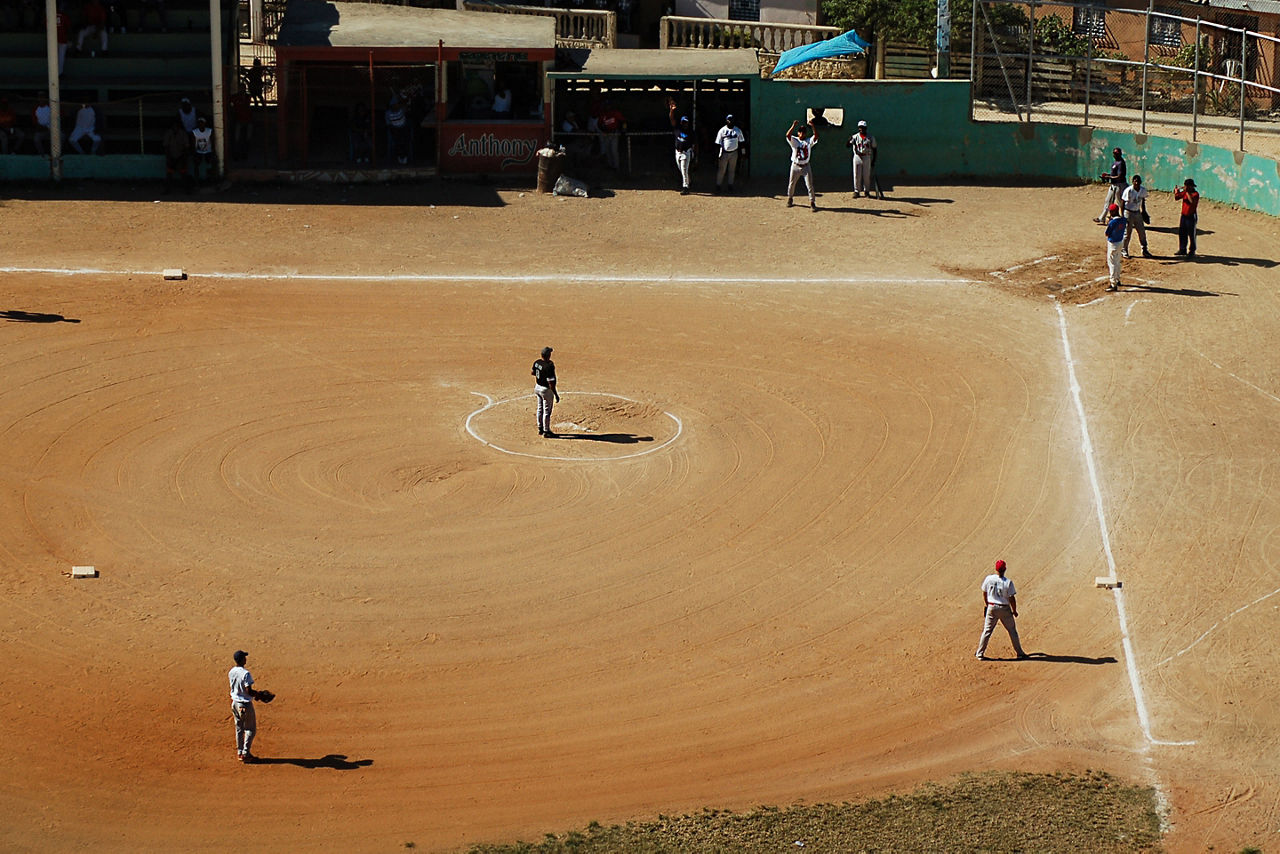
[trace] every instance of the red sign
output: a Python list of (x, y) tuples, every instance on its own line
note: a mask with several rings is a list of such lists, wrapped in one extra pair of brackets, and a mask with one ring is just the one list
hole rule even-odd
[(536, 151), (546, 143), (548, 131), (543, 124), (485, 123), (445, 124), (441, 135), (440, 159), (442, 171), (473, 173), (508, 172), (531, 172), (537, 169)]

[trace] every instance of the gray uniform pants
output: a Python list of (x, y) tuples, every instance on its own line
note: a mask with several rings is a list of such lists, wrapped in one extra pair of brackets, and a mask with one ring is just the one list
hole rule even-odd
[(812, 204), (816, 203), (811, 168), (809, 162), (802, 165), (798, 165), (793, 162), (790, 168), (788, 188), (788, 200), (792, 199), (798, 182), (802, 176), (807, 189), (810, 202)]
[(232, 702), (232, 709), (235, 724), (237, 754), (246, 754), (251, 753), (251, 746), (256, 732), (256, 716), (254, 704), (250, 703)]
[(987, 606), (985, 616), (984, 627), (976, 654), (979, 658), (984, 656), (993, 631), (997, 622), (1001, 623), (1008, 632), (1015, 652), (1019, 656), (1024, 656), (1025, 654), (1021, 646), (1012, 609), (1006, 605), (992, 605)]
[(551, 418), (554, 402), (554, 395), (549, 386), (535, 386), (537, 402), (537, 419), (539, 432), (551, 432)]
[(1139, 239), (1141, 247), (1146, 250), (1148, 246), (1144, 223), (1141, 210), (1136, 211), (1126, 211), (1127, 225), (1123, 242), (1123, 250), (1128, 253), (1129, 249), (1130, 239), (1135, 229), (1138, 233)]

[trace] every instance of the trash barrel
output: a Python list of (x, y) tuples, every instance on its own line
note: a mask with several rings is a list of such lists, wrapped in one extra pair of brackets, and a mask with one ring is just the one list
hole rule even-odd
[(566, 153), (547, 147), (538, 151), (537, 189), (538, 193), (548, 193), (552, 192), (556, 182), (563, 172)]

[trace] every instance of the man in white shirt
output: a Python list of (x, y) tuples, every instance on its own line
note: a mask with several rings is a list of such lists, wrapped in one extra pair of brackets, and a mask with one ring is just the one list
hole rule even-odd
[(252, 763), (258, 761), (250, 751), (256, 730), (256, 717), (254, 700), (260, 697), (266, 700), (265, 692), (260, 692), (253, 688), (254, 681), (252, 676), (245, 666), (247, 659), (247, 652), (239, 650), (232, 655), (236, 665), (228, 672), (233, 717), (235, 721), (237, 756), (242, 763)]
[(83, 138), (88, 137), (92, 144), (91, 153), (98, 154), (103, 138), (96, 132), (97, 116), (93, 107), (83, 103), (77, 114), (74, 128), (71, 133), (69, 139), (70, 144), (80, 155), (85, 153), (80, 142)]
[(1133, 230), (1137, 229), (1144, 259), (1153, 257), (1149, 251), (1145, 228), (1145, 221), (1147, 214), (1145, 208), (1145, 201), (1148, 195), (1148, 190), (1142, 183), (1141, 175), (1134, 175), (1130, 186), (1125, 188), (1121, 195), (1124, 211), (1128, 224), (1123, 241), (1122, 254), (1124, 258), (1130, 258), (1129, 249), (1130, 240)]
[(202, 116), (197, 119), (197, 126), (192, 132), (192, 144), (194, 155), (194, 174), (197, 182), (203, 182), (207, 176), (210, 180), (216, 178), (216, 166), (213, 139), (213, 129), (209, 127), (206, 119)]
[(996, 560), (995, 572), (985, 578), (982, 584), (984, 615), (984, 627), (976, 654), (978, 660), (987, 660), (985, 652), (997, 621), (1007, 629), (1018, 660), (1029, 658), (1021, 646), (1015, 622), (1017, 614), (1016, 590), (1012, 580), (1005, 578), (1006, 564), (1004, 560)]
[(727, 191), (732, 194), (737, 166), (742, 147), (745, 143), (745, 133), (735, 125), (735, 117), (731, 114), (726, 116), (724, 125), (717, 133), (715, 141), (718, 151), (718, 161), (715, 193), (721, 192), (727, 176)]
[(787, 199), (787, 207), (793, 206), (794, 191), (799, 179), (803, 176), (808, 193), (811, 210), (817, 211), (810, 161), (812, 145), (816, 145), (818, 138), (816, 130), (812, 130), (812, 139), (807, 138), (808, 125), (800, 126), (798, 120), (794, 120), (786, 135), (787, 141), (792, 150)]

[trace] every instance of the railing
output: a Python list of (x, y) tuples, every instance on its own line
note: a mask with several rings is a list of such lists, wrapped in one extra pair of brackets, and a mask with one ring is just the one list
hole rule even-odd
[(466, 11), (492, 12), (550, 17), (555, 19), (556, 46), (564, 48), (591, 47), (613, 48), (617, 46), (616, 11), (529, 6), (487, 2), (479, 0), (464, 0), (463, 7)]
[(807, 44), (832, 38), (841, 34), (840, 28), (817, 26), (763, 23), (722, 19), (664, 16), (659, 20), (660, 49), (678, 48), (723, 49), (754, 48), (777, 53)]

